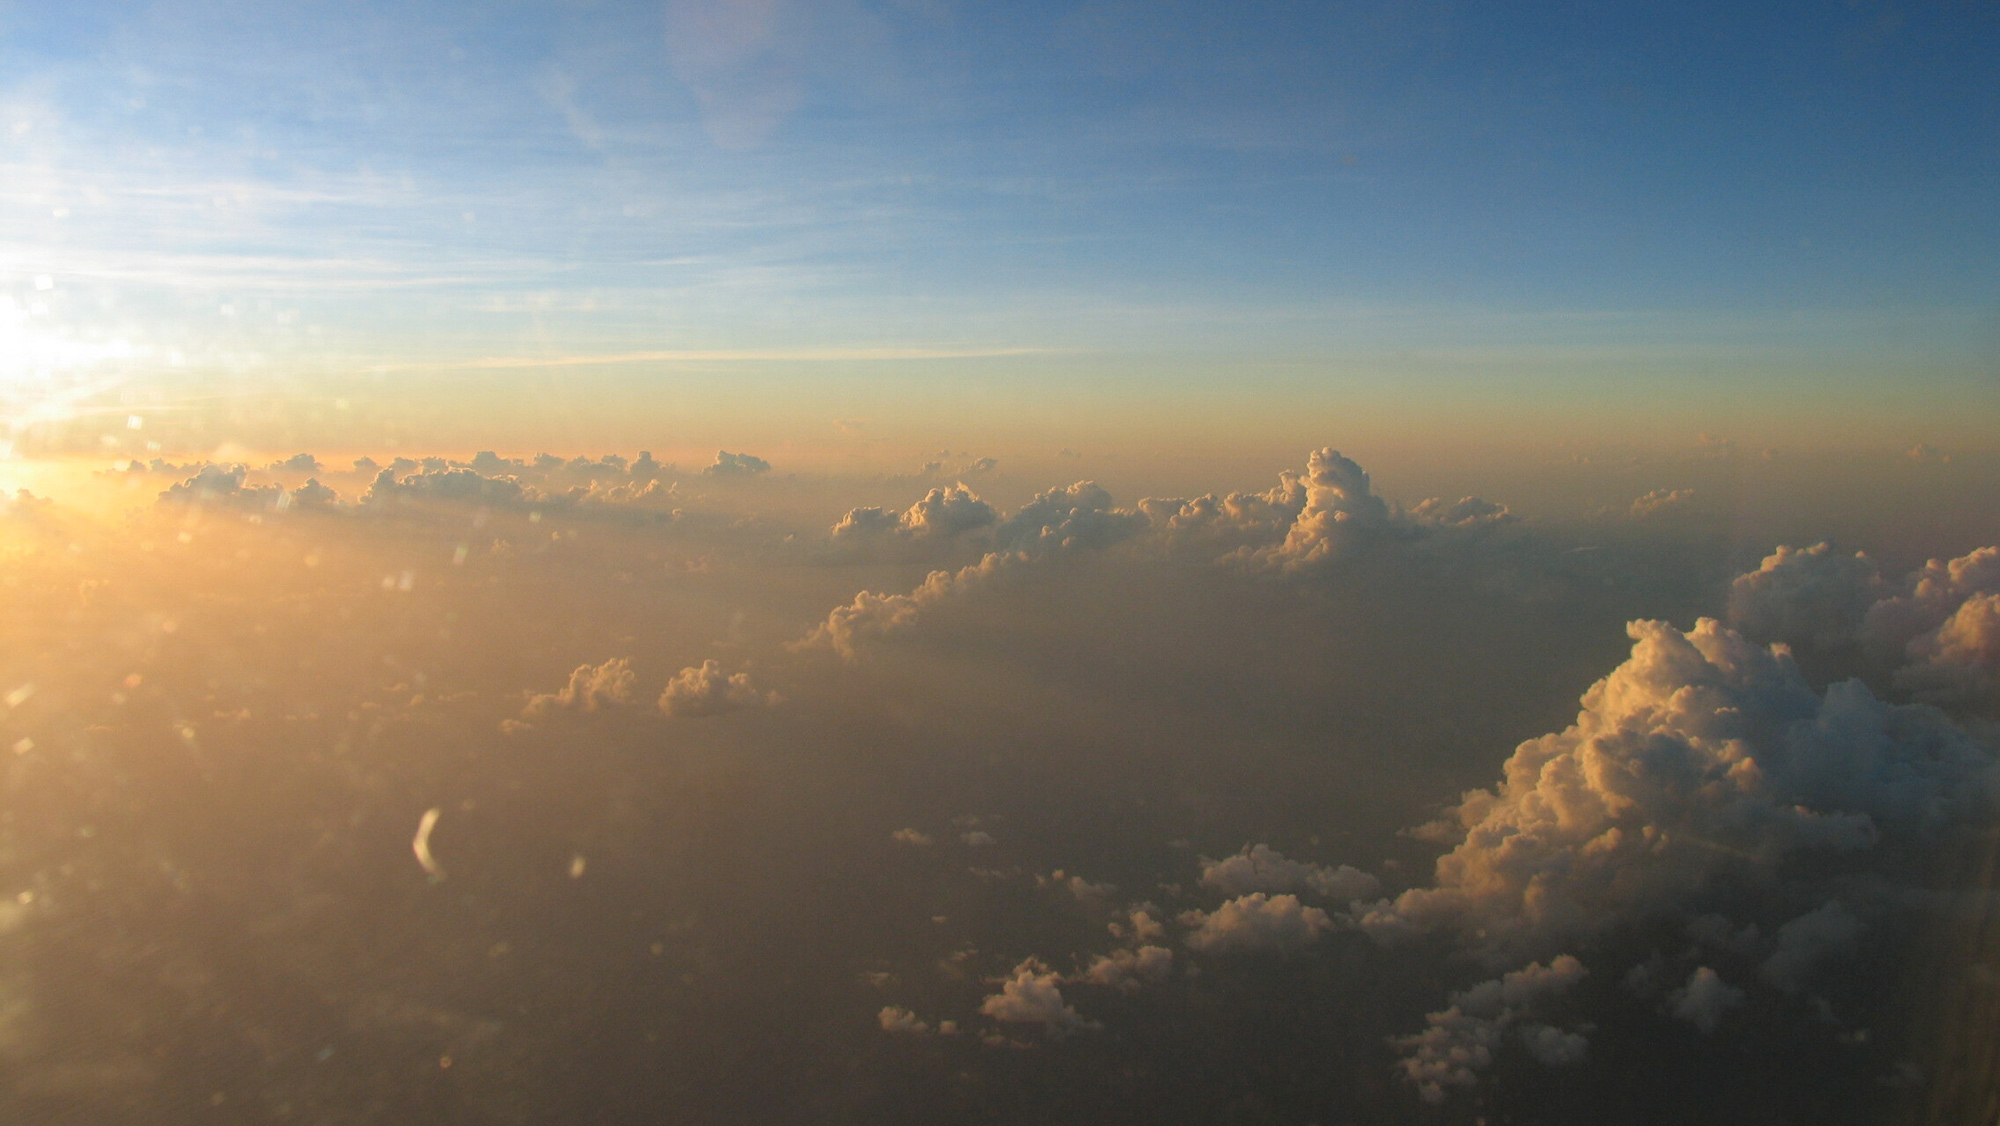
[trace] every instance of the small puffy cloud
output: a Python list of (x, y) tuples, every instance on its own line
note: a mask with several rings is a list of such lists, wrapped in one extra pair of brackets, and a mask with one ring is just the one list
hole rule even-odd
[(725, 674), (719, 662), (710, 658), (698, 666), (687, 667), (668, 682), (657, 701), (659, 710), (667, 716), (689, 718), (719, 715), (746, 708), (768, 706), (781, 702), (776, 692), (763, 692), (757, 689), (748, 673)]
[(1906, 451), (1906, 457), (1913, 462), (1926, 463), (1947, 463), (1951, 461), (1951, 456), (1939, 449), (1926, 443), (1919, 443)]
[(1102, 901), (1117, 892), (1116, 885), (1089, 881), (1081, 876), (1067, 874), (1063, 869), (1057, 869), (1047, 876), (1035, 875), (1036, 885), (1043, 888), (1059, 888), (1068, 892), (1079, 901)]
[(701, 476), (718, 479), (741, 479), (753, 477), (769, 472), (771, 465), (764, 459), (745, 453), (732, 453), (722, 449), (717, 454), (714, 462), (701, 470)]
[(1259, 891), (1230, 900), (1212, 912), (1190, 911), (1179, 917), (1183, 925), (1191, 929), (1185, 940), (1190, 949), (1205, 953), (1291, 952), (1305, 947), (1333, 929), (1333, 922), (1323, 910), (1303, 905), (1294, 894), (1269, 896)]
[(361, 499), (362, 505), (379, 508), (418, 501), (484, 505), (494, 507), (513, 507), (545, 500), (538, 492), (511, 476), (488, 477), (471, 468), (425, 468), (398, 478), (399, 469), (394, 465), (380, 471)]
[(873, 506), (851, 509), (830, 532), (834, 545), (859, 547), (887, 541), (900, 541), (908, 543), (936, 543), (989, 529), (998, 522), (998, 512), (961, 483), (933, 489), (900, 515)]
[(315, 456), (309, 453), (298, 453), (289, 458), (274, 462), (266, 467), (266, 472), (279, 473), (318, 473), (323, 465)]
[[(1489, 1066), (1508, 1029), (1550, 998), (1565, 993), (1588, 973), (1576, 957), (1564, 954), (1546, 964), (1536, 963), (1452, 995), (1447, 1009), (1427, 1014), (1425, 1030), (1391, 1041), (1405, 1053), (1398, 1066), (1426, 1102), (1442, 1103), (1449, 1087), (1475, 1085), (1478, 1072)], [(1523, 1044), (1537, 1060), (1553, 1066), (1580, 1062), (1588, 1052), (1585, 1037), (1544, 1024), (1523, 1027)]]
[(998, 843), (996, 838), (986, 831), (974, 829), (961, 834), (961, 841), (969, 847), (978, 848), (994, 847)]
[(173, 485), (161, 493), (159, 499), (169, 504), (191, 504), (258, 511), (280, 511), (289, 506), (289, 493), (277, 485), (260, 486), (246, 484), (248, 468), (240, 464), (230, 466), (204, 465), (186, 480)]
[(1819, 908), (1791, 920), (1778, 929), (1776, 950), (1759, 966), (1759, 976), (1766, 982), (1784, 991), (1794, 993), (1801, 991), (1810, 977), (1824, 965), (1855, 956), (1862, 924), (1839, 900), (1830, 900)]
[(1145, 985), (1161, 982), (1172, 972), (1173, 956), (1171, 949), (1156, 945), (1146, 945), (1135, 949), (1119, 949), (1096, 958), (1085, 971), (1071, 980), (1083, 983), (1114, 988), (1124, 992), (1135, 992)]
[(1165, 924), (1161, 922), (1159, 909), (1151, 903), (1143, 903), (1134, 906), (1127, 911), (1124, 918), (1108, 923), (1108, 928), (1115, 937), (1141, 943), (1153, 943), (1164, 940), (1167, 932)]
[(998, 1021), (1010, 1023), (1040, 1024), (1053, 1036), (1075, 1030), (1091, 1030), (1101, 1028), (1101, 1024), (1084, 1019), (1066, 1002), (1060, 991), (1060, 977), (1037, 959), (1030, 958), (1017, 965), (1011, 977), (1003, 980), (1001, 992), (985, 997), (979, 1013)]
[(933, 838), (927, 834), (913, 828), (901, 828), (891, 834), (891, 840), (898, 844), (913, 847), (929, 847), (934, 843)]
[(310, 478), (290, 494), (294, 506), (307, 510), (336, 508), (339, 504), (339, 496), (336, 490), (322, 484), (315, 478)]
[(1727, 984), (1711, 967), (1701, 966), (1693, 972), (1684, 986), (1674, 991), (1668, 998), (1668, 1011), (1674, 1016), (1693, 1024), (1704, 1033), (1713, 1033), (1727, 1012), (1742, 1005), (1745, 999), (1744, 990)]
[(1374, 895), (1380, 891), (1380, 883), (1374, 876), (1346, 865), (1333, 868), (1292, 860), (1265, 844), (1245, 845), (1239, 853), (1219, 861), (1202, 858), (1201, 885), (1231, 896), (1239, 896), (1254, 892), (1278, 893), (1305, 890), (1328, 899), (1345, 902)]
[(911, 1010), (898, 1006), (883, 1006), (878, 1015), (878, 1022), (881, 1029), (885, 1032), (896, 1034), (921, 1035), (932, 1032), (932, 1026), (919, 1018)]
[(1449, 501), (1442, 498), (1429, 498), (1410, 508), (1406, 515), (1408, 519), (1420, 525), (1443, 528), (1469, 528), (1518, 520), (1507, 507), (1475, 496), (1468, 496), (1456, 501)]
[(605, 705), (629, 703), (636, 678), (625, 658), (613, 658), (600, 665), (581, 665), (573, 671), (564, 687), (555, 692), (531, 695), (522, 713), (523, 718), (534, 719), (559, 711), (594, 711)]
[(1685, 507), (1693, 501), (1695, 494), (1694, 489), (1680, 489), (1674, 490), (1656, 489), (1635, 499), (1628, 509), (1630, 516), (1642, 519)]

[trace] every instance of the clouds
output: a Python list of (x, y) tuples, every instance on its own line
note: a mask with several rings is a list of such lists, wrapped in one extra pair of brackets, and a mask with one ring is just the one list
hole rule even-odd
[(830, 541), (836, 548), (858, 553), (881, 553), (886, 546), (908, 553), (911, 549), (930, 551), (993, 528), (1000, 520), (997, 512), (961, 482), (950, 486), (934, 488), (899, 515), (878, 507), (861, 507), (850, 510), (831, 530)]
[(1259, 891), (1229, 900), (1212, 912), (1194, 910), (1182, 914), (1179, 921), (1191, 930), (1184, 941), (1190, 949), (1203, 953), (1287, 953), (1307, 947), (1333, 929), (1333, 922), (1323, 910), (1303, 905), (1296, 895), (1284, 894), (1271, 896)]
[(1747, 996), (1744, 991), (1727, 983), (1709, 966), (1699, 966), (1690, 976), (1686, 983), (1668, 997), (1668, 1011), (1674, 1017), (1689, 1022), (1705, 1034), (1715, 1032), (1726, 1013), (1743, 1005)]
[(667, 716), (688, 718), (720, 715), (746, 708), (765, 707), (778, 703), (781, 697), (775, 692), (764, 692), (757, 689), (748, 673), (725, 674), (719, 662), (710, 659), (697, 666), (686, 667), (668, 682), (658, 699), (658, 709)]
[(1801, 992), (1814, 974), (1831, 963), (1855, 956), (1863, 924), (1836, 898), (1786, 923), (1778, 929), (1776, 949), (1759, 967), (1759, 976), (1765, 982), (1787, 993)]
[(732, 453), (723, 449), (717, 453), (713, 463), (701, 470), (702, 477), (721, 480), (738, 480), (751, 478), (768, 473), (772, 467), (767, 460), (745, 453)]
[(1292, 860), (1266, 844), (1247, 845), (1237, 854), (1218, 861), (1203, 858), (1200, 885), (1233, 897), (1253, 892), (1287, 892), (1302, 890), (1339, 902), (1346, 902), (1372, 895), (1379, 891), (1380, 883), (1375, 877), (1346, 865), (1333, 868)]
[(280, 511), (289, 504), (289, 494), (280, 486), (247, 484), (248, 467), (239, 464), (230, 466), (202, 465), (186, 480), (171, 486), (160, 494), (159, 500), (166, 503), (195, 504), (255, 511)]
[(1391, 1041), (1404, 1053), (1398, 1067), (1426, 1102), (1444, 1102), (1447, 1088), (1476, 1084), (1479, 1072), (1491, 1066), (1507, 1032), (1519, 1025), (1523, 1044), (1538, 1061), (1552, 1066), (1580, 1062), (1588, 1052), (1584, 1037), (1546, 1024), (1523, 1022), (1542, 1004), (1571, 990), (1588, 972), (1578, 959), (1565, 953), (1545, 964), (1537, 962), (1452, 995), (1448, 1008), (1427, 1014), (1423, 1031)]
[(1412, 890), (1365, 913), (1363, 925), (1385, 935), (1403, 926), (1457, 925), (1480, 936), (1474, 944), (1495, 957), (1573, 940), (1635, 915), (1679, 910), (1719, 879), (1760, 880), (1792, 852), (1865, 853), (1882, 834), (1919, 835), (1973, 809), (1991, 783), (1991, 753), (1933, 711), (1883, 703), (1856, 680), (1833, 686), (1823, 695), (1810, 690), (1787, 655), (1755, 645), (1706, 618), (1686, 634), (1657, 622), (1633, 622), (1631, 658), (1586, 692), (1576, 725), (1521, 745), (1508, 761), (1500, 787), (1470, 793), (1455, 811), (1464, 837), (1438, 864), (1436, 887)]
[(602, 707), (630, 702), (636, 678), (627, 659), (614, 657), (600, 665), (582, 665), (573, 670), (566, 684), (556, 692), (531, 695), (521, 714), (524, 719), (539, 719), (558, 712), (593, 712)]
[(1828, 649), (1858, 648), (1867, 659), (1891, 667), (1893, 685), (1918, 699), (1946, 706), (1988, 708), (2000, 701), (2000, 548), (1985, 547), (1951, 560), (1934, 559), (1894, 583), (1882, 578), (1874, 561), (1863, 552), (1840, 552), (1823, 543), (1805, 549), (1779, 548), (1753, 572), (1736, 579), (1731, 592), (1731, 617), (1746, 634), (1760, 639)]
[(1123, 992), (1134, 992), (1148, 984), (1156, 984), (1166, 979), (1173, 967), (1173, 952), (1164, 946), (1144, 945), (1134, 949), (1121, 948), (1095, 958), (1084, 972), (1074, 979), (1089, 984), (1117, 989)]
[(1082, 1018), (1065, 1000), (1060, 990), (1061, 977), (1038, 960), (1031, 958), (1018, 964), (1010, 977), (1002, 980), (1000, 992), (986, 997), (978, 1010), (981, 1014), (1005, 1023), (1039, 1024), (1048, 1034), (1058, 1036), (1071, 1031), (1100, 1029), (1102, 1024)]
[(979, 562), (955, 571), (932, 571), (921, 585), (906, 594), (880, 594), (862, 590), (851, 602), (834, 609), (802, 639), (792, 644), (795, 650), (829, 649), (846, 661), (858, 659), (858, 645), (867, 638), (896, 632), (913, 624), (928, 607), (988, 586), (1023, 563), (1021, 555), (988, 553)]
[(1781, 640), (1828, 646), (1853, 640), (1870, 605), (1887, 591), (1873, 560), (1861, 552), (1843, 553), (1823, 542), (1801, 550), (1782, 546), (1762, 561), (1758, 569), (1735, 578), (1730, 593), (1730, 621), (1746, 635), (1762, 640)]

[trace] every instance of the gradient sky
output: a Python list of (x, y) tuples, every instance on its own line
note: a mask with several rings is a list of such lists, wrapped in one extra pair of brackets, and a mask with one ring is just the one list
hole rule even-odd
[(679, 0), (664, 4), (268, 4), (168, 2), (0, 6), (0, 329), (13, 413), (54, 386), (183, 407), (201, 394), (379, 403), (392, 411), (435, 399), (476, 417), (457, 439), (519, 434), (557, 398), (616, 432), (621, 412), (661, 409), (695, 429), (859, 415), (916, 430), (975, 401), (1000, 424), (1047, 407), (1165, 399), (1148, 424), (1218, 410), (1249, 432), (1274, 411), (1361, 411), (1377, 422), (1453, 404), (1575, 430), (1680, 411), (1675, 424), (1758, 418), (1796, 441), (1857, 418), (1894, 420), (1882, 442), (1990, 443), (1999, 338), (2000, 15), (1975, 4), (1313, 5), (802, 3), (795, 0)]

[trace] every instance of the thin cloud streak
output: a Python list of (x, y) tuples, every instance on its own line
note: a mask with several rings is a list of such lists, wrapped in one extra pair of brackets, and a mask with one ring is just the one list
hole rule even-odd
[(1050, 349), (1020, 347), (975, 349), (927, 348), (847, 348), (787, 350), (753, 349), (670, 350), (610, 354), (549, 357), (490, 357), (454, 362), (375, 365), (365, 370), (376, 372), (415, 370), (501, 370), (655, 362), (702, 362), (771, 361), (824, 362), (990, 358), (1051, 353)]

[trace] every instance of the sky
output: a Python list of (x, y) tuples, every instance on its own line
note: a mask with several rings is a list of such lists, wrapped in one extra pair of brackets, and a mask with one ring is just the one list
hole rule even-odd
[(0, 1121), (15, 1123), (894, 1124), (1983, 1122), (1996, 1093), (2000, 735), (2000, 300), (1995, 277), (2000, 18), (1990, 5), (963, 4), (940, 0), (501, 4), (0, 3)]
[[(1072, 429), (1102, 441), (1122, 401), (1172, 399), (1144, 428), (1189, 436), (1197, 412), (1224, 426), (1237, 453), (1275, 438), (1258, 420), (1285, 409), (1423, 418), (1491, 440), (1529, 420), (1568, 436), (1644, 437), (1631, 418), (1665, 415), (1688, 436), (1726, 424), (1776, 442), (1849, 444), (1871, 427), (1878, 445), (1989, 445), (1996, 336), (1994, 15), (1978, 5), (1645, 5), (1616, 13), (1566, 5), (1009, 5), (693, 0), (662, 5), (8, 5), (0, 19), (5, 135), (0, 261), (11, 304), (9, 381), (119, 382), (181, 409), (208, 395), (285, 394), (295, 419), (343, 400), (408, 414), (473, 388), (487, 397), (453, 445), (536, 442), (531, 423), (555, 410), (577, 417), (577, 442), (663, 408), (706, 435), (761, 422), (774, 434), (865, 416), (912, 442), (969, 399), (1011, 441), (1051, 437), (1039, 400), (1094, 417)], [(300, 424), (301, 439), (360, 446), (380, 429)], [(188, 445), (258, 439), (205, 421)]]

